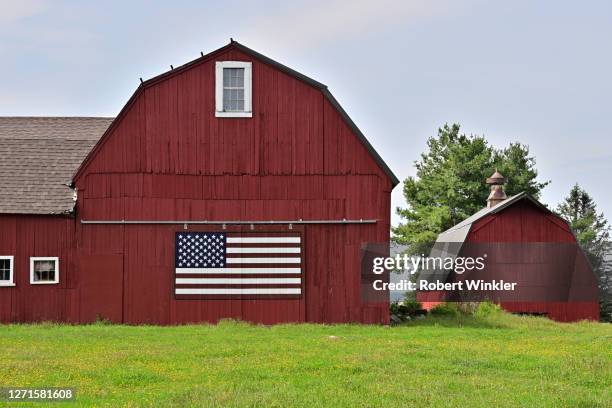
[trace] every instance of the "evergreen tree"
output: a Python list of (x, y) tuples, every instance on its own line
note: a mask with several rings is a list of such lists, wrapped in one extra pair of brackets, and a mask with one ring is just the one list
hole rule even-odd
[(576, 183), (569, 194), (555, 211), (562, 217), (567, 220), (579, 243), (585, 252), (599, 280), (601, 311), (602, 318), (608, 320), (612, 319), (612, 267), (609, 256), (611, 256), (610, 227), (603, 213), (598, 213), (595, 202), (589, 194)]
[(398, 208), (397, 212), (402, 219), (402, 223), (392, 229), (394, 242), (410, 245), (409, 252), (413, 254), (428, 254), (438, 234), (468, 217), (485, 206), (489, 190), (484, 183), (485, 178), (491, 175), (496, 168), (510, 180), (505, 189), (509, 196), (524, 191), (536, 197), (549, 182), (538, 182), (534, 158), (530, 156), (528, 147), (519, 143), (513, 143), (503, 149), (497, 149), (491, 146), (484, 137), (460, 134), (460, 125), (455, 124), (442, 126), (438, 131), (438, 135), (428, 139), (427, 150), (415, 164), (417, 171), (416, 177), (409, 177), (404, 182), (403, 191), (407, 204), (407, 208)]

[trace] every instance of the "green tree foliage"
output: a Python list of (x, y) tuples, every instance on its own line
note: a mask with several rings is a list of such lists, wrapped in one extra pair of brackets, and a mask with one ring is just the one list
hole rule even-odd
[(612, 274), (610, 261), (605, 257), (611, 255), (610, 226), (602, 213), (598, 213), (594, 199), (576, 183), (570, 191), (569, 195), (558, 205), (556, 212), (562, 217), (567, 220), (579, 243), (586, 253), (599, 281), (602, 317), (608, 320), (612, 319)]
[(392, 229), (394, 240), (399, 243), (410, 245), (409, 252), (413, 254), (428, 254), (438, 234), (465, 219), (485, 206), (489, 191), (484, 182), (486, 177), (490, 176), (496, 168), (510, 180), (505, 189), (509, 196), (524, 191), (536, 197), (549, 182), (538, 182), (534, 158), (530, 156), (528, 146), (517, 143), (512, 143), (504, 149), (497, 149), (490, 145), (484, 137), (460, 134), (460, 126), (455, 124), (442, 126), (438, 131), (438, 135), (428, 139), (427, 150), (415, 164), (417, 172), (416, 177), (409, 177), (404, 181), (403, 192), (408, 207), (396, 209), (403, 221)]

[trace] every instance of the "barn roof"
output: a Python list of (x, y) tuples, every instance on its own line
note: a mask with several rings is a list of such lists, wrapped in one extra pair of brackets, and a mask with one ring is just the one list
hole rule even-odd
[(391, 181), (393, 187), (399, 183), (398, 179), (333, 96), (325, 85), (232, 40), (229, 44), (197, 59), (141, 83), (136, 91), (116, 118), (72, 117), (0, 117), (0, 193), (0, 214), (68, 214), (75, 208), (74, 191), (70, 186), (86, 166), (88, 162), (137, 95), (145, 88), (211, 58), (231, 48), (236, 49), (280, 70), (293, 77), (321, 90), (324, 96), (337, 111)]
[(185, 71), (196, 65), (209, 60), (217, 55), (230, 49), (235, 49), (277, 69), (320, 90), (324, 96), (338, 112), (345, 122), (368, 151), (375, 161), (389, 178), (393, 187), (399, 184), (399, 180), (368, 140), (331, 93), (326, 85), (313, 79), (243, 45), (232, 39), (229, 44), (202, 56), (183, 65), (172, 69), (147, 80), (142, 82), (114, 121), (97, 144), (87, 156), (84, 161), (75, 173), (73, 178), (75, 181), (85, 169), (98, 148), (104, 143), (107, 134), (111, 133), (112, 129), (121, 119), (124, 113), (127, 109), (135, 100), (139, 93), (146, 88), (175, 75)]
[(21, 214), (59, 214), (70, 213), (74, 206), (74, 192), (69, 186), (73, 174), (87, 154), (111, 123), (112, 118), (74, 117), (0, 117), (0, 213)]
[(494, 207), (485, 207), (466, 219), (438, 235), (437, 242), (463, 242), (470, 230), (472, 224), (488, 215), (495, 214), (500, 212), (514, 204), (522, 200), (527, 200), (549, 214), (550, 210), (537, 200), (525, 192), (522, 192), (508, 198)]
[[(478, 211), (471, 216), (438, 235), (437, 239), (428, 257), (435, 258), (456, 258), (462, 249), (464, 244), (473, 224), (479, 220), (489, 215), (496, 214), (523, 200), (527, 200), (547, 213), (552, 212), (537, 200), (525, 192), (521, 192), (506, 199), (493, 207), (486, 207)], [(443, 268), (437, 269), (422, 271), (421, 278), (430, 281), (436, 280), (445, 281), (450, 271)]]

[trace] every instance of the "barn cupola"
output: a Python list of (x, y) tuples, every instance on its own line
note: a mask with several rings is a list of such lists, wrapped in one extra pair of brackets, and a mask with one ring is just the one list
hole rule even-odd
[(495, 206), (503, 201), (507, 199), (507, 197), (503, 187), (507, 180), (504, 176), (496, 170), (490, 177), (486, 179), (486, 184), (490, 186), (490, 193), (487, 199), (487, 207), (491, 208)]

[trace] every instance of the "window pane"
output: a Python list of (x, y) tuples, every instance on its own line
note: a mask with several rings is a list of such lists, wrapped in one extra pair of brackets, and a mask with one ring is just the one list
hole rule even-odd
[(0, 259), (0, 281), (8, 281), (10, 280), (10, 276), (11, 260), (9, 259)]
[(244, 68), (223, 68), (223, 83), (224, 87), (243, 87), (244, 81)]
[(49, 261), (43, 260), (45, 261), (40, 260), (42, 261), (34, 261), (34, 270), (37, 271), (46, 271), (53, 270), (54, 268), (54, 261)]
[(42, 281), (40, 282), (49, 281), (53, 281), (55, 277), (56, 270), (56, 265), (54, 261), (34, 260), (34, 281)]
[(233, 86), (240, 87), (244, 87), (244, 69), (240, 68), (242, 69), (238, 69), (236, 74), (235, 81), (235, 85)]
[(223, 110), (228, 111), (244, 111), (244, 76), (245, 68), (223, 68)]

